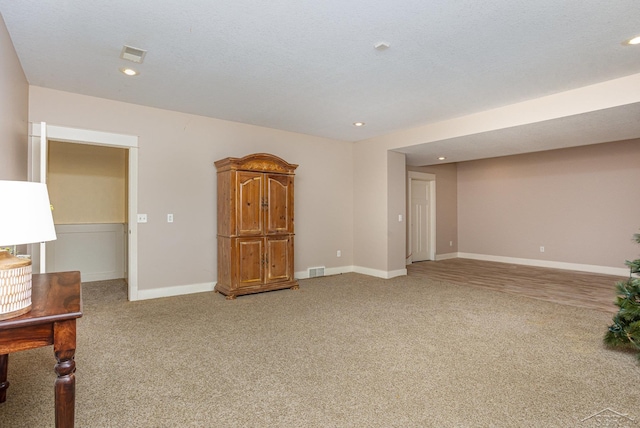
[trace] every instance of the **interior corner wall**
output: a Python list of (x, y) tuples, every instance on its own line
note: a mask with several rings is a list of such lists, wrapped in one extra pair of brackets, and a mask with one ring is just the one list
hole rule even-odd
[(364, 143), (357, 142), (354, 148), (354, 159), (352, 167), (354, 173), (353, 198), (354, 215), (353, 219), (354, 225), (354, 264), (356, 272), (364, 273), (382, 277), (386, 275), (387, 269), (388, 222), (387, 193), (387, 151), (374, 148)]
[(387, 277), (406, 275), (406, 243), (407, 231), (406, 198), (406, 162), (404, 153), (388, 151), (387, 156), (388, 185), (387, 190), (387, 207), (388, 211), (387, 218), (388, 238), (387, 261)]
[(436, 258), (441, 255), (457, 253), (458, 249), (458, 234), (457, 179), (457, 163), (446, 164), (420, 167), (412, 166), (406, 167), (410, 171), (420, 172), (434, 174), (436, 177)]
[[(349, 270), (353, 265), (353, 143), (260, 127), (32, 86), (29, 90), (29, 120), (54, 125), (138, 136), (138, 212), (147, 214), (148, 223), (138, 225), (138, 291), (144, 291), (196, 285), (210, 285), (217, 280), (216, 245), (216, 173), (214, 162), (225, 157), (239, 157), (258, 152), (271, 153), (299, 166), (295, 178), (295, 272), (306, 272), (308, 267), (324, 266), (328, 269)], [(174, 215), (174, 223), (166, 222), (168, 212)], [(336, 257), (336, 250), (342, 250), (342, 257)], [(163, 295), (160, 290), (153, 295)]]
[(640, 248), (630, 240), (640, 227), (640, 200), (637, 196), (640, 179), (640, 140), (630, 140), (513, 156), (458, 163), (458, 218), (459, 252), (465, 253), (621, 268), (626, 260), (636, 258)]
[(26, 180), (28, 168), (28, 147), (27, 143), (28, 127), (28, 99), (29, 87), (3, 19), (0, 14), (0, 147), (0, 180)]

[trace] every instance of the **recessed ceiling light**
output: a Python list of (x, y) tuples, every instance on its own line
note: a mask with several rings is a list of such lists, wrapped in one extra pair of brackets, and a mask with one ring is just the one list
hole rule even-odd
[(636, 36), (636, 37), (630, 39), (624, 42), (624, 44), (629, 45), (636, 45), (640, 44), (640, 36)]
[(126, 75), (129, 76), (135, 76), (139, 74), (137, 71), (130, 68), (120, 68), (120, 71)]
[(438, 160), (446, 160), (446, 157), (442, 156), (438, 157)]
[(363, 122), (354, 122), (353, 125), (357, 127), (361, 127), (365, 125), (365, 123)]

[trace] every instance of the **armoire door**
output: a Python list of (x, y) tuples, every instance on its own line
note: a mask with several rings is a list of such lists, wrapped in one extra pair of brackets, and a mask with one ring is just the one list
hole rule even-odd
[(264, 238), (260, 237), (252, 238), (237, 238), (237, 254), (235, 259), (238, 264), (237, 269), (238, 280), (237, 283), (239, 288), (258, 286), (263, 283), (263, 278), (265, 259), (264, 254)]
[(272, 283), (292, 280), (293, 268), (293, 237), (289, 235), (283, 236), (274, 236), (266, 238), (266, 260), (265, 283)]
[(237, 182), (237, 223), (237, 235), (242, 236), (255, 235), (259, 235), (263, 233), (263, 210), (266, 203), (264, 196), (264, 174), (258, 172), (238, 171), (236, 176)]
[(268, 204), (266, 207), (266, 234), (270, 235), (274, 234), (293, 233), (293, 211), (292, 207), (293, 195), (293, 182), (291, 177), (286, 175), (270, 174), (266, 174), (266, 192)]

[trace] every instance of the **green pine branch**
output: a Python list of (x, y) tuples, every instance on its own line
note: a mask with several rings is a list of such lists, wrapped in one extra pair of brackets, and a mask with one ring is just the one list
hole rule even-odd
[[(625, 263), (630, 269), (630, 276), (627, 280), (616, 282), (616, 304), (620, 308), (617, 314), (613, 318), (613, 324), (609, 326), (608, 330), (603, 338), (606, 345), (614, 347), (630, 347), (640, 350), (640, 279), (632, 275), (640, 273), (640, 258), (632, 261), (626, 261)], [(640, 233), (635, 233), (633, 239), (640, 244)], [(640, 362), (640, 353), (638, 353), (638, 359)]]
[(635, 259), (637, 260), (630, 261), (626, 261), (625, 263), (630, 269), (630, 273), (633, 274), (640, 273), (640, 259)]

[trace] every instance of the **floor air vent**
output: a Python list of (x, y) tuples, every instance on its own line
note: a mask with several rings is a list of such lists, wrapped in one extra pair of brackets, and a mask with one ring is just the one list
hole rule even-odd
[(309, 278), (320, 277), (324, 276), (325, 274), (325, 268), (323, 267), (318, 267), (314, 268), (309, 268), (308, 270), (309, 274)]

